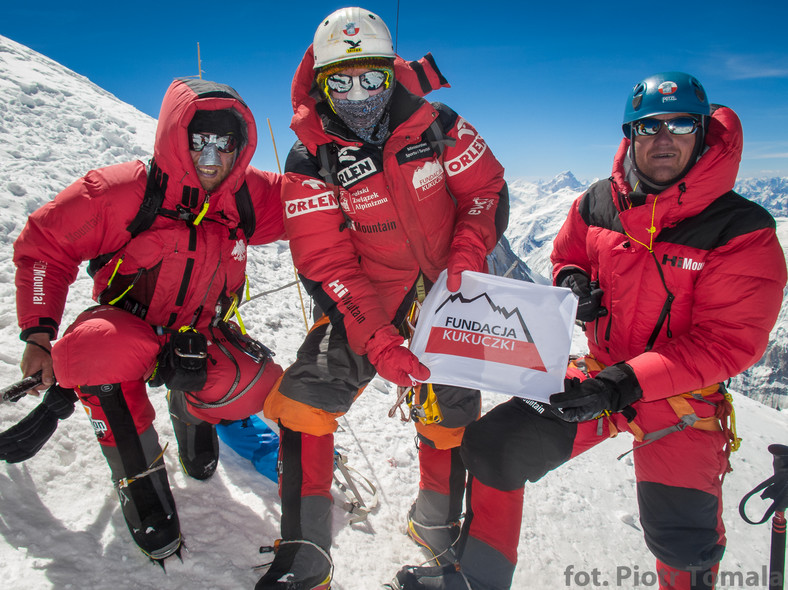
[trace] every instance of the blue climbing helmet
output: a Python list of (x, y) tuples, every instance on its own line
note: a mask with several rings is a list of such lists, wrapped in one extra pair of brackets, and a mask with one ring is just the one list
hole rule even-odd
[(631, 123), (640, 119), (656, 115), (674, 113), (685, 113), (701, 115), (704, 124), (711, 111), (710, 104), (706, 93), (702, 85), (694, 76), (681, 72), (672, 71), (651, 75), (635, 85), (627, 99), (625, 107), (622, 129), (626, 137), (631, 138)]

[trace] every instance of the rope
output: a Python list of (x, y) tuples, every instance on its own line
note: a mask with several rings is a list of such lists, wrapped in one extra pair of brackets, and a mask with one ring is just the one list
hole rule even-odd
[(257, 298), (265, 296), (295, 285), (300, 281), (292, 281), (284, 285), (271, 290), (260, 293), (246, 299), (246, 300), (239, 303), (238, 306), (239, 307)]
[[(298, 271), (293, 263), (293, 268), (296, 279), (295, 284), (297, 285), (303, 318), (307, 332), (309, 331), (309, 326), (306, 311), (298, 277)], [(274, 136), (270, 121), (270, 117), (267, 120), (277, 163), (278, 171), (280, 175), (282, 172), (277, 150)]]
[(165, 463), (163, 462), (154, 468), (153, 465), (161, 459), (168, 447), (168, 442), (159, 454), (154, 460), (149, 468), (145, 471), (133, 476), (125, 478), (122, 478), (114, 482), (115, 487), (119, 489), (125, 488), (136, 481), (152, 474), (160, 470), (165, 469)]

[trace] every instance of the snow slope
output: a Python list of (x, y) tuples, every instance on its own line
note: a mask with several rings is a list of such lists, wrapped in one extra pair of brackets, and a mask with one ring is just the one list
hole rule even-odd
[[(205, 482), (189, 479), (178, 469), (175, 445), (162, 388), (149, 392), (157, 413), (156, 426), (163, 443), (171, 443), (166, 460), (188, 548), (183, 561), (169, 559), (166, 574), (143, 557), (130, 539), (89, 421), (79, 409), (59, 429), (37, 456), (20, 465), (0, 464), (0, 577), (4, 590), (57, 588), (218, 589), (252, 588), (262, 573), (251, 569), (268, 559), (257, 550), (277, 538), (280, 510), (276, 485), (253, 470), (249, 463), (224, 446), (216, 476)], [(152, 146), (155, 122), (66, 68), (0, 36), (0, 164), (5, 172), (0, 190), (0, 385), (17, 380), (22, 349), (16, 325), (11, 247), (28, 214), (91, 167), (147, 156)], [(653, 559), (645, 548), (638, 520), (631, 455), (619, 462), (614, 457), (630, 448), (627, 436), (604, 443), (527, 488), (518, 566), (514, 589), (589, 588), (594, 569), (599, 582), (613, 588), (653, 588)], [(336, 436), (337, 448), (349, 457), (350, 465), (376, 484), (380, 502), (364, 524), (349, 525), (340, 494), (334, 512), (335, 590), (370, 590), (389, 580), (402, 564), (421, 561), (421, 553), (404, 535), (404, 518), (417, 490), (417, 462), (413, 427), (386, 416), (394, 400), (393, 387), (377, 377), (344, 419)], [(758, 577), (768, 560), (769, 529), (744, 524), (735, 509), (741, 496), (772, 473), (768, 443), (788, 443), (788, 415), (736, 395), (737, 418), (744, 447), (732, 457), (735, 470), (726, 479), (725, 494), (729, 547), (721, 569), (732, 574), (754, 572)], [(250, 250), (249, 271), (254, 299), (240, 308), (250, 333), (276, 350), (279, 363), (290, 364), (306, 330), (295, 286), (261, 295), (295, 280), (287, 244), (278, 243)], [(538, 197), (538, 203), (513, 202), (513, 221), (509, 234), (516, 252), (545, 252), (556, 229), (540, 222), (567, 206), (558, 198), (548, 198), (537, 186), (512, 181), (521, 198)], [(89, 305), (90, 281), (83, 271), (72, 289), (63, 326)], [(36, 405), (31, 398), (0, 407), (0, 430), (6, 430)], [(557, 178), (550, 194), (580, 189)], [(507, 398), (491, 394), (486, 396), (486, 409)], [(755, 516), (761, 506), (755, 499), (750, 513)], [(745, 586), (727, 583), (725, 589)]]

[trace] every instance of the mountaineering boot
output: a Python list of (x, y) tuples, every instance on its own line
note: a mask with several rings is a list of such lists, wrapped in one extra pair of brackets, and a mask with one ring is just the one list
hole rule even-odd
[(116, 483), (123, 514), (132, 537), (142, 551), (152, 559), (159, 561), (179, 551), (182, 541), (177, 513), (163, 461), (159, 459), (147, 474)]
[(219, 455), (219, 444), (215, 425), (193, 416), (188, 410), (184, 392), (177, 390), (168, 391), (169, 411), (178, 446), (179, 460), (184, 471), (188, 475), (199, 480), (205, 480), (212, 476), (217, 468)]
[(396, 575), (395, 579), (387, 585), (392, 590), (510, 590), (515, 565), (501, 553), (489, 545), (470, 536), (463, 540), (463, 551), (459, 562), (440, 566), (425, 567), (417, 566), (404, 566)]
[(291, 430), (280, 424), (280, 471), (279, 478), (282, 509), (281, 528), (282, 540), (277, 543), (274, 560), (268, 570), (255, 586), (255, 590), (328, 590), (332, 584), (333, 564), (330, 556), (331, 534), (331, 515), (334, 454), (333, 434), (315, 436)]
[(456, 544), (459, 561), (440, 567), (405, 566), (397, 574), (396, 578), (388, 585), (394, 590), (510, 590), (517, 559), (517, 547), (520, 529), (524, 488), (508, 491), (503, 491), (484, 485), (477, 478), (469, 477), (466, 492), (466, 514), (459, 540)]
[(154, 560), (162, 560), (179, 551), (182, 541), (176, 507), (171, 491), (157, 435), (152, 426), (138, 437), (145, 456), (151, 459), (143, 469), (130, 471), (123, 465), (135, 462), (134, 451), (125, 448), (102, 445), (101, 448), (112, 470), (112, 478), (116, 487), (124, 518), (134, 541), (144, 553)]
[(460, 524), (462, 501), (465, 485), (465, 470), (459, 455), (459, 449), (438, 450), (421, 441), (419, 448), (420, 472), (420, 489), (416, 500), (409, 511), (407, 519), (407, 534), (413, 541), (431, 553), (431, 561), (438, 565), (444, 565), (456, 562), (458, 558), (457, 542), (460, 536)]
[[(444, 497), (428, 490), (420, 490), (418, 500), (412, 505), (408, 514), (407, 527), (407, 534), (413, 541), (431, 553), (431, 560), (441, 565), (457, 562), (456, 545), (460, 535), (460, 526), (459, 519), (451, 522), (438, 524), (425, 524), (431, 520), (425, 514), (424, 505), (431, 505), (440, 504)], [(433, 501), (429, 502), (431, 496)]]
[(444, 566), (421, 567), (417, 566), (405, 566), (397, 573), (395, 579), (385, 586), (391, 590), (477, 590), (477, 587), (471, 585), (468, 579), (452, 564)]
[(158, 562), (173, 554), (179, 554), (182, 541), (177, 511), (170, 487), (157, 434), (152, 424), (139, 435), (124, 395), (124, 386), (130, 392), (141, 393), (133, 390), (138, 385), (144, 395), (144, 382), (123, 384), (106, 384), (98, 386), (84, 386), (79, 388), (86, 407), (92, 406), (92, 416), (95, 422), (98, 415), (103, 414), (102, 424), (109, 432), (101, 437), (101, 449), (109, 465), (120, 502), (123, 516), (134, 541), (147, 556)]
[(275, 559), (264, 576), (256, 583), (255, 590), (329, 590), (331, 586), (333, 568), (333, 564), (329, 554), (319, 546), (309, 541), (287, 541), (281, 540), (276, 547)]

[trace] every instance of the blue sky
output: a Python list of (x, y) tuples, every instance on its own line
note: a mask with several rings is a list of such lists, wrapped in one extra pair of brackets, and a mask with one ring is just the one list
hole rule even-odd
[[(498, 2), (438, 1), (367, 1), (362, 5), (382, 16), (395, 36), (399, 55), (412, 60), (430, 51), (453, 88), (432, 93), (429, 98), (445, 102), (477, 127), (507, 169), (507, 178), (548, 179), (567, 169), (583, 180), (607, 176), (620, 138), (620, 124), (627, 93), (637, 81), (655, 72), (677, 69), (695, 74), (704, 85), (712, 101), (735, 108), (744, 123), (745, 145), (740, 177), (788, 175), (788, 3), (781, 0), (661, 3), (605, 2)], [(270, 119), (282, 164), (295, 138), (288, 125), (292, 114), (289, 91), (292, 75), (322, 18), (345, 3), (306, 0), (291, 2), (198, 0), (121, 3), (88, 1), (13, 3), (3, 8), (0, 33), (58, 61), (155, 118), (164, 92), (174, 77), (197, 74), (197, 42), (201, 50), (203, 77), (233, 85), (255, 113), (261, 140), (253, 163), (260, 168), (277, 169), (266, 120)]]

